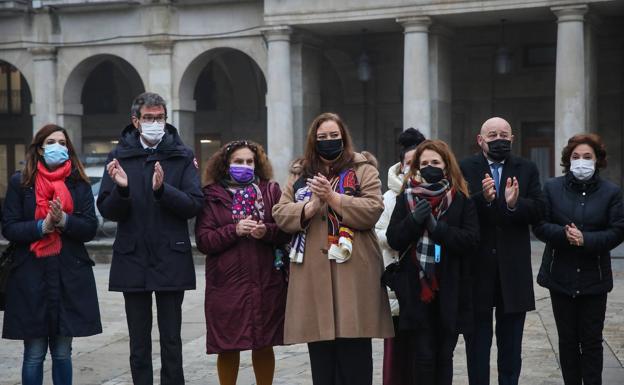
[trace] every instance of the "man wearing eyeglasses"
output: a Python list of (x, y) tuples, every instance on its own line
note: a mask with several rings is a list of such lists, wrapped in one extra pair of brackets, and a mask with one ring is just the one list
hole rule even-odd
[(134, 385), (153, 384), (151, 331), (152, 327), (152, 292), (156, 299), (161, 355), (161, 384), (183, 384), (181, 329), (181, 308), (185, 290), (195, 290), (195, 275), (187, 222), (200, 212), (203, 200), (197, 162), (191, 150), (184, 145), (175, 127), (166, 123), (167, 111), (164, 99), (155, 93), (146, 92), (136, 97), (131, 108), (131, 124), (124, 128), (116, 148), (109, 154), (98, 197), (97, 204), (102, 216), (118, 223), (113, 249), (113, 257), (110, 271), (109, 290), (123, 292), (130, 342), (130, 365)]
[(510, 124), (502, 118), (494, 117), (484, 123), (476, 139), (480, 149), (479, 153), (461, 162), (461, 169), (468, 183), (471, 196), (477, 208), (480, 226), (480, 242), (478, 252), (472, 257), (473, 297), (475, 320), (473, 332), (465, 336), (469, 381), (470, 385), (490, 385), (490, 352), (493, 334), (493, 310), (495, 307), (496, 327), (496, 339), (498, 350), (498, 385), (517, 385), (521, 369), (521, 345), (526, 312), (535, 309), (532, 274), (529, 225), (537, 224), (544, 212), (544, 200), (536, 165), (529, 160), (511, 155), (512, 142), (514, 138)]

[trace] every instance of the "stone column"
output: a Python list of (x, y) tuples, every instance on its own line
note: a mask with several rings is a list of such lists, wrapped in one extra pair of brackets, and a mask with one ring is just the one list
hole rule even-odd
[(171, 112), (171, 122), (178, 130), (183, 142), (192, 149), (195, 150), (194, 146), (195, 142), (195, 120), (196, 104), (195, 100), (177, 100), (170, 104)]
[(450, 144), (451, 142), (451, 114), (452, 93), (451, 70), (451, 42), (452, 32), (450, 29), (439, 24), (434, 24), (431, 28), (429, 43), (429, 56), (431, 111), (431, 137), (442, 140)]
[(83, 104), (63, 104), (62, 109), (59, 113), (59, 124), (66, 129), (74, 146), (77, 153), (82, 155), (82, 146)]
[(598, 43), (596, 38), (598, 26), (600, 22), (600, 18), (591, 12), (585, 16), (584, 33), (585, 54), (586, 106), (586, 127), (587, 131), (595, 132), (598, 130), (597, 75)]
[(288, 164), (294, 156), (292, 96), (290, 54), (290, 37), (292, 30), (287, 26), (275, 26), (262, 30), (267, 41), (268, 49), (267, 104), (267, 133), (268, 153), (274, 167), (276, 180), (281, 183), (285, 183), (288, 173)]
[(34, 76), (31, 112), (33, 115), (33, 131), (36, 132), (44, 125), (50, 123), (57, 123), (57, 94), (56, 90), (57, 80), (56, 55), (56, 48), (51, 46), (44, 46), (30, 49), (33, 59), (33, 72)]
[(321, 70), (322, 56), (319, 46), (321, 42), (309, 36), (297, 36), (297, 40), (292, 42), (291, 47), (291, 64), (293, 119), (293, 144), (294, 157), (303, 155), (305, 139), (308, 127), (312, 120), (320, 113), (321, 103)]
[(404, 26), (404, 40), (403, 109), (403, 128), (413, 127), (419, 129), (427, 138), (431, 137), (431, 107), (429, 59), (429, 27), (432, 20), (428, 17), (419, 16), (413, 17), (398, 18), (397, 21)]
[[(567, 144), (567, 141), (572, 135), (587, 131), (586, 122), (587, 113), (586, 108), (586, 79), (584, 32), (584, 17), (587, 11), (587, 5), (575, 6), (557, 7), (551, 8), (557, 17), (558, 28), (557, 39), (556, 73), (555, 96), (555, 154), (560, 154), (561, 149)], [(555, 155), (555, 164), (559, 163), (559, 156)]]

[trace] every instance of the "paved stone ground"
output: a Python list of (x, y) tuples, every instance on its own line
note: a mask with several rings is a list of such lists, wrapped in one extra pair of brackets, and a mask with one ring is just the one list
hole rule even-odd
[[(131, 384), (128, 362), (129, 354), (126, 323), (121, 294), (107, 292), (109, 264), (98, 264), (95, 269), (104, 328), (103, 335), (75, 339), (73, 352), (74, 374), (74, 383), (80, 385), (102, 384), (109, 385)], [(523, 345), (523, 369), (520, 383), (534, 385), (553, 385), (562, 384), (557, 355), (557, 334), (547, 291), (536, 285), (537, 310), (527, 315)], [(184, 366), (187, 385), (207, 385), (218, 384), (216, 373), (216, 357), (204, 355), (203, 267), (197, 266), (198, 290), (187, 292), (183, 307), (183, 320)], [(609, 295), (605, 331), (604, 385), (624, 385), (624, 259), (618, 259), (613, 262), (616, 274), (614, 291)], [(276, 348), (276, 377), (274, 383), (281, 385), (310, 385), (311, 381), (307, 351), (305, 344)], [(0, 385), (20, 384), (20, 374), (22, 347), (21, 341), (0, 340)], [(466, 363), (462, 337), (455, 352), (455, 384), (467, 385)], [(255, 384), (249, 353), (242, 353), (238, 384), (245, 385)], [(382, 341), (374, 340), (374, 384), (381, 384)], [(157, 325), (154, 325), (154, 375), (157, 383), (159, 368)], [(542, 245), (534, 242), (534, 272), (539, 266)], [(496, 346), (492, 350), (492, 383), (496, 384)], [(45, 384), (51, 384), (49, 356), (45, 368)]]

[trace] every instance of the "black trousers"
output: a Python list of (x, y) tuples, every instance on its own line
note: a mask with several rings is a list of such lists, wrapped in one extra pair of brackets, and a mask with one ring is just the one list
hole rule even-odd
[(600, 385), (602, 381), (603, 357), (602, 333), (604, 325), (607, 299), (607, 294), (593, 295), (584, 295), (573, 298), (567, 295), (550, 291), (553, 311), (558, 333), (559, 343), (559, 353), (562, 373), (565, 385)]
[[(152, 385), (153, 381), (151, 332), (152, 328), (152, 292), (124, 292), (125, 307), (129, 333), (130, 345), (130, 365), (134, 385)], [(157, 318), (160, 337), (161, 363), (161, 385), (177, 385), (184, 384), (184, 378), (182, 364), (181, 317), (181, 307), (185, 291), (155, 292), (157, 308)]]
[[(505, 313), (501, 307), (496, 307), (496, 337), (498, 353), (497, 361), (498, 371), (498, 385), (518, 385), (521, 368), (521, 353), (523, 330), (526, 316), (526, 312), (516, 313)], [(490, 385), (490, 355), (493, 333), (493, 320), (492, 311), (475, 313), (475, 328), (472, 334), (465, 336), (469, 385)]]
[(424, 307), (425, 313), (421, 325), (416, 329), (402, 332), (401, 336), (407, 339), (410, 361), (410, 377), (413, 384), (424, 385), (452, 385), (453, 373), (453, 355), (457, 342), (459, 334), (445, 330), (441, 325), (439, 299), (436, 298), (433, 302)]
[(372, 344), (370, 338), (337, 338), (339, 339), (328, 341), (323, 341), (308, 343), (308, 347), (310, 359), (313, 385), (372, 385), (372, 374), (373, 370), (372, 353)]

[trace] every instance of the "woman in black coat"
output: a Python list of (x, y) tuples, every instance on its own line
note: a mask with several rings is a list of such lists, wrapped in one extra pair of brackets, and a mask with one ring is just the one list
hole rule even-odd
[(451, 385), (452, 381), (453, 353), (459, 333), (467, 333), (471, 329), (472, 310), (470, 257), (477, 247), (479, 235), (478, 220), (473, 202), (468, 199), (467, 187), (455, 158), (446, 143), (438, 140), (426, 140), (417, 147), (403, 191), (398, 195), (387, 232), (387, 239), (390, 246), (400, 252), (400, 261), (394, 274), (387, 274), (386, 284), (395, 291), (400, 305), (399, 328), (408, 340), (410, 355), (413, 359), (411, 378), (418, 378), (421, 384)]
[(598, 134), (580, 134), (569, 139), (567, 146), (563, 149), (561, 161), (565, 175), (548, 180), (544, 187), (546, 202), (545, 218), (540, 225), (534, 228), (535, 235), (547, 244), (537, 282), (550, 290), (553, 311), (559, 336), (559, 346), (562, 375), (566, 385), (587, 384), (600, 384), (603, 360), (602, 333), (605, 318), (607, 294), (613, 287), (610, 253), (624, 238), (624, 214), (621, 189), (614, 184), (601, 178), (598, 171), (607, 165), (605, 148)]
[(28, 149), (25, 169), (11, 177), (3, 208), (2, 231), (4, 236), (16, 245), (13, 264), (7, 285), (6, 306), (3, 325), (3, 338), (24, 340), (24, 352), (22, 370), (22, 381), (23, 385), (43, 384), (43, 362), (49, 347), (52, 357), (52, 376), (54, 385), (72, 384), (71, 348), (72, 338), (97, 334), (102, 332), (94, 275), (92, 270), (93, 262), (89, 257), (84, 245), (94, 237), (97, 226), (91, 189), (84, 171), (65, 130), (55, 125), (46, 125), (38, 131)]

